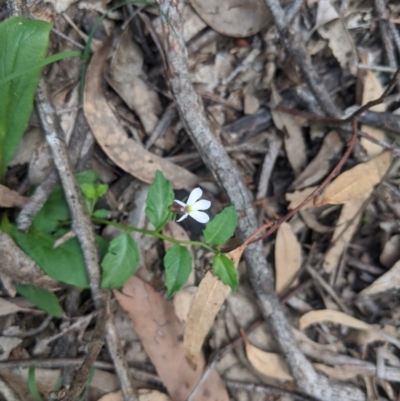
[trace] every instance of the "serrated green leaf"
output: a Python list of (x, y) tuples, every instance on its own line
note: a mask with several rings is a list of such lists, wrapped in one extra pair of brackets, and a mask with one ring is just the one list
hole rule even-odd
[(39, 308), (45, 311), (50, 315), (60, 318), (62, 317), (62, 309), (59, 303), (57, 298), (54, 293), (47, 290), (41, 289), (32, 285), (21, 284), (17, 285), (17, 290), (20, 294), (26, 298)]
[(139, 263), (139, 252), (136, 243), (129, 234), (121, 234), (110, 242), (108, 250), (101, 263), (102, 271), (102, 282), (101, 284), (102, 288), (119, 288), (123, 286), (128, 279), (130, 277), (135, 273)]
[(232, 291), (235, 291), (238, 284), (238, 273), (232, 260), (223, 254), (219, 254), (214, 257), (212, 264), (213, 271), (216, 276), (220, 278), (223, 283), (231, 287)]
[(174, 196), (172, 187), (170, 183), (161, 172), (157, 170), (154, 183), (150, 186), (146, 200), (146, 204), (147, 206), (145, 211), (148, 219), (153, 225), (157, 231), (163, 227), (163, 226), (169, 219), (172, 214), (167, 208), (173, 204)]
[(93, 217), (102, 218), (108, 218), (110, 216), (111, 212), (110, 210), (102, 209), (97, 209), (99, 210), (95, 210), (92, 215)]
[[(82, 288), (88, 288), (89, 286), (84, 260), (80, 245), (76, 238), (72, 238), (57, 248), (53, 248), (53, 244), (58, 237), (54, 237), (48, 234), (32, 229), (26, 234), (20, 232), (14, 227), (12, 234), (13, 239), (22, 250), (33, 259), (44, 272), (51, 277), (59, 281)], [(66, 232), (59, 232), (59, 237)]]
[[(4, 178), (8, 163), (13, 159), (15, 152), (25, 130), (33, 107), (33, 101), (40, 75), (42, 69), (34, 69), (8, 82), (0, 85), (0, 181)], [(44, 59), (48, 47), (49, 35), (52, 26), (49, 22), (17, 17), (7, 19), (0, 24), (0, 79), (4, 78), (16, 71), (23, 69)]]
[(192, 258), (190, 253), (186, 247), (177, 244), (168, 249), (168, 250), (164, 257), (165, 274), (166, 276), (165, 280), (165, 284), (167, 288), (168, 297), (172, 297), (176, 292), (180, 290), (187, 281), (191, 272), (192, 268)]
[(238, 216), (235, 207), (231, 206), (226, 208), (220, 213), (215, 216), (215, 218), (208, 223), (203, 231), (204, 238), (207, 243), (213, 245), (221, 245), (225, 243), (228, 239), (232, 237), (235, 231), (237, 224)]

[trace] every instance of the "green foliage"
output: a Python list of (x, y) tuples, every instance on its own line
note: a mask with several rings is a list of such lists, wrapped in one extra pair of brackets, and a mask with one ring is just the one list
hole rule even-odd
[[(19, 247), (37, 263), (46, 274), (53, 278), (62, 282), (82, 288), (88, 288), (89, 284), (86, 272), (82, 251), (79, 243), (77, 239), (73, 238), (56, 248), (53, 248), (54, 242), (60, 235), (56, 237), (49, 234), (32, 229), (26, 234), (19, 232), (15, 227), (13, 233), (13, 238)], [(57, 234), (62, 234), (62, 231)]]
[(165, 284), (167, 288), (168, 297), (172, 297), (176, 292), (180, 290), (187, 281), (191, 272), (192, 268), (192, 258), (190, 253), (186, 247), (177, 244), (171, 247), (167, 252), (164, 257), (165, 275), (166, 275)]
[(171, 217), (172, 213), (167, 209), (173, 204), (174, 196), (171, 184), (164, 176), (161, 172), (157, 170), (154, 183), (149, 188), (146, 203), (147, 206), (145, 211), (148, 219), (153, 225), (158, 232)]
[(57, 298), (54, 293), (47, 290), (41, 289), (32, 285), (20, 284), (17, 286), (17, 290), (20, 294), (26, 298), (39, 308), (51, 315), (58, 318), (62, 318), (62, 309), (59, 303)]
[(28, 387), (31, 394), (37, 401), (43, 401), (42, 397), (41, 397), (39, 392), (37, 388), (35, 377), (35, 368), (34, 366), (30, 366), (28, 372)]
[(237, 225), (237, 220), (238, 218), (237, 213), (234, 207), (231, 206), (224, 209), (221, 213), (217, 214), (213, 220), (208, 223), (203, 231), (204, 238), (207, 243), (213, 245), (222, 245), (233, 235)]
[(214, 257), (212, 264), (212, 267), (215, 275), (220, 278), (223, 283), (231, 287), (232, 291), (235, 291), (238, 284), (238, 274), (233, 262), (233, 261), (223, 254), (219, 254)]
[(139, 253), (135, 242), (129, 234), (121, 234), (110, 242), (108, 249), (108, 251), (102, 261), (101, 265), (103, 273), (101, 286), (104, 288), (118, 288), (122, 287), (129, 277), (135, 273), (139, 263)]
[[(8, 82), (0, 84), (0, 181), (4, 178), (8, 163), (12, 160), (18, 145), (27, 126), (33, 105), (33, 100), (38, 83), (41, 71), (40, 69), (31, 69), (30, 71)], [(12, 17), (0, 23), (0, 80), (19, 70), (24, 70), (28, 66), (43, 60), (47, 50), (51, 25), (47, 22), (17, 17)]]
[(93, 212), (92, 216), (98, 218), (109, 218), (111, 212), (109, 210), (103, 209), (98, 209)]

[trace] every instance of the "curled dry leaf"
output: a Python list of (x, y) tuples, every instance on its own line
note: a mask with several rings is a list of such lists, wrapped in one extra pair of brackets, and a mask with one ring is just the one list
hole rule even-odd
[(7, 187), (0, 184), (0, 208), (4, 208), (23, 207), (26, 203), (28, 199), (27, 197), (22, 196), (15, 191), (12, 190)]
[(293, 379), (283, 356), (277, 353), (269, 352), (264, 351), (252, 345), (242, 333), (245, 343), (246, 354), (249, 361), (254, 368), (261, 373), (266, 376), (272, 378), (283, 381), (292, 381)]
[[(288, 209), (292, 210), (294, 209), (306, 199), (311, 193), (317, 189), (317, 186), (313, 186), (302, 190), (296, 191), (292, 193), (287, 193), (285, 196), (287, 201), (289, 201)], [(302, 209), (306, 209), (309, 208), (314, 207), (314, 204), (312, 199), (305, 205), (304, 205)]]
[(335, 131), (330, 131), (325, 137), (321, 147), (317, 155), (300, 174), (296, 179), (293, 184), (296, 189), (301, 189), (317, 183), (324, 178), (333, 167), (333, 162), (342, 150), (344, 145), (339, 136)]
[(199, 15), (211, 28), (220, 33), (227, 36), (238, 37), (245, 37), (253, 35), (260, 31), (264, 27), (271, 22), (271, 15), (264, 3), (257, 0), (243, 0), (239, 2), (236, 0), (227, 0), (223, 1), (217, 0), (190, 0), (191, 5)]
[(5, 316), (11, 314), (12, 314), (23, 311), (27, 312), (31, 310), (30, 309), (19, 306), (16, 304), (12, 302), (10, 302), (3, 298), (0, 298), (0, 316)]
[(357, 73), (357, 63), (358, 59), (355, 46), (351, 37), (343, 21), (330, 1), (331, 0), (321, 0), (318, 4), (316, 27), (318, 27), (318, 32), (323, 38), (327, 40), (334, 56), (340, 64), (342, 68), (348, 70), (351, 74), (356, 75)]
[[(363, 105), (369, 102), (378, 98), (382, 95), (383, 91), (382, 85), (379, 80), (373, 72), (368, 69), (365, 73), (364, 86), (362, 100)], [(360, 143), (366, 150), (369, 156), (372, 157), (376, 156), (382, 152), (382, 147), (372, 142), (365, 138), (361, 138)], [(361, 125), (361, 131), (362, 131), (370, 135), (376, 139), (383, 142), (386, 138), (384, 131), (378, 128), (365, 125)], [(382, 112), (386, 111), (385, 103), (381, 103), (370, 108), (371, 111)]]
[[(171, 399), (166, 394), (156, 390), (139, 389), (138, 393), (139, 397), (139, 401), (170, 401)], [(123, 395), (121, 391), (117, 391), (106, 394), (96, 401), (124, 401)]]
[(323, 196), (322, 204), (342, 204), (361, 197), (369, 193), (380, 182), (387, 172), (391, 163), (391, 152), (385, 152), (365, 163), (361, 163), (349, 170), (341, 174), (327, 187), (322, 196)]
[(354, 329), (363, 330), (370, 330), (374, 327), (360, 320), (339, 311), (325, 309), (321, 310), (311, 311), (305, 314), (300, 318), (299, 323), (299, 329), (304, 330), (310, 326), (316, 323), (327, 322), (343, 325)]
[(140, 180), (149, 183), (153, 182), (157, 170), (162, 171), (166, 178), (171, 181), (174, 188), (184, 188), (191, 189), (198, 183), (198, 179), (194, 174), (159, 157), (147, 151), (132, 139), (128, 137), (115, 116), (107, 102), (104, 96), (102, 88), (102, 68), (108, 56), (110, 48), (110, 43), (108, 40), (94, 55), (89, 65), (86, 77), (86, 83), (84, 97), (84, 109), (88, 122), (97, 141), (108, 157), (122, 169)]
[(394, 264), (392, 268), (377, 279), (369, 286), (360, 292), (358, 296), (361, 299), (370, 297), (385, 293), (389, 291), (394, 291), (400, 289), (400, 260)]
[(157, 92), (144, 82), (139, 75), (142, 73), (143, 59), (143, 55), (139, 46), (134, 42), (132, 33), (130, 29), (126, 29), (120, 39), (112, 61), (110, 66), (109, 73), (105, 75), (108, 82), (126, 103), (130, 109), (134, 111), (140, 120), (146, 133), (151, 135), (158, 121), (158, 115), (162, 112), (162, 107)]
[(275, 251), (276, 288), (278, 294), (289, 285), (292, 286), (296, 284), (297, 280), (294, 280), (301, 267), (301, 246), (292, 230), (290, 224), (285, 222), (279, 228), (277, 232)]
[[(222, 306), (226, 298), (230, 292), (230, 288), (222, 283), (221, 280), (214, 276), (211, 272), (207, 272), (200, 284), (193, 300), (184, 334), (184, 349), (186, 358), (189, 364), (194, 368), (198, 365), (201, 354), (201, 349), (205, 338), (211, 327), (218, 312)], [(237, 269), (244, 248), (240, 247), (225, 255), (231, 258)]]
[(328, 273), (330, 273), (338, 266), (343, 253), (350, 242), (358, 226), (360, 211), (370, 194), (370, 192), (362, 197), (348, 202), (343, 206), (331, 240), (332, 246), (325, 255), (323, 266), (324, 270)]
[[(277, 128), (285, 133), (284, 142), (287, 155), (291, 166), (296, 177), (299, 174), (306, 164), (307, 161), (306, 156), (306, 146), (300, 125), (296, 119), (288, 114), (275, 110), (271, 110), (271, 115), (273, 119), (274, 123)], [(275, 104), (279, 104), (282, 99), (275, 86), (271, 82), (272, 97)]]
[[(140, 339), (145, 350), (153, 364), (161, 380), (166, 387), (171, 398), (175, 401), (186, 401), (189, 395), (201, 377), (205, 364), (204, 355), (199, 355), (199, 362), (196, 370), (192, 370), (185, 358), (182, 340), (183, 328), (174, 312), (172, 304), (166, 300), (148, 284), (133, 276), (127, 282), (124, 286), (122, 292), (114, 291), (115, 297), (134, 323), (135, 331)], [(221, 379), (217, 372), (213, 370), (197, 392), (194, 398), (197, 401), (203, 400), (228, 401), (228, 396)]]

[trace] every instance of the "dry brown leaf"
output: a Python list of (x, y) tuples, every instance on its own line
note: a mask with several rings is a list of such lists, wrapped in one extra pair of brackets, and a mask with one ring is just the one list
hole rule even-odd
[[(283, 113), (276, 110), (271, 110), (271, 113), (275, 126), (279, 129), (285, 132), (284, 141), (286, 151), (289, 161), (296, 177), (299, 174), (306, 164), (307, 161), (306, 156), (306, 148), (304, 139), (301, 128), (295, 118), (286, 113)], [(272, 96), (274, 103), (279, 104), (282, 99), (272, 82), (271, 84)]]
[(330, 22), (319, 28), (318, 27), (318, 32), (324, 39), (328, 40), (328, 44), (331, 49), (334, 56), (340, 64), (342, 68), (349, 71), (354, 77), (357, 73), (357, 65), (358, 59), (356, 49), (352, 39), (346, 27), (341, 19), (337, 19)]
[(23, 340), (19, 338), (15, 337), (0, 336), (0, 347), (1, 351), (0, 356), (0, 361), (4, 361), (7, 360), (10, 354), (13, 349), (20, 345)]
[(346, 368), (340, 367), (337, 368), (318, 363), (313, 363), (313, 366), (319, 371), (329, 377), (335, 380), (342, 381), (356, 380), (359, 375), (359, 372), (355, 370), (354, 371), (350, 370), (346, 370)]
[(293, 183), (295, 189), (301, 189), (317, 183), (326, 176), (333, 166), (333, 162), (341, 152), (344, 146), (338, 134), (334, 131), (330, 131), (325, 137), (321, 147), (317, 155), (300, 174)]
[(130, 109), (134, 111), (140, 120), (146, 133), (150, 135), (153, 131), (158, 121), (158, 115), (162, 112), (162, 108), (158, 93), (142, 80), (140, 76), (142, 72), (143, 60), (143, 55), (139, 46), (134, 42), (132, 33), (130, 29), (126, 29), (120, 39), (108, 72), (105, 76), (108, 82), (126, 103)]
[(323, 197), (322, 204), (342, 204), (359, 198), (369, 193), (380, 182), (387, 172), (391, 163), (391, 152), (385, 152), (380, 155), (368, 161), (368, 162), (359, 164), (351, 169), (339, 175), (326, 189), (323, 193)]
[[(139, 401), (172, 401), (166, 394), (156, 390), (138, 389)], [(125, 401), (121, 391), (117, 391), (115, 392), (109, 393), (101, 397), (96, 401)]]
[(289, 223), (285, 222), (279, 226), (277, 233), (275, 251), (275, 260), (276, 280), (275, 287), (278, 294), (291, 283), (291, 286), (296, 285), (298, 280), (294, 280), (301, 267), (301, 247)]
[(264, 3), (257, 0), (243, 0), (239, 2), (235, 0), (227, 0), (223, 1), (217, 0), (190, 0), (191, 5), (204, 21), (214, 30), (227, 36), (238, 37), (245, 37), (253, 35), (257, 33), (271, 21), (271, 16)]
[(18, 207), (22, 208), (26, 203), (29, 199), (25, 197), (12, 190), (7, 187), (0, 184), (0, 208), (9, 208)]
[(358, 296), (360, 298), (362, 298), (374, 296), (390, 291), (398, 290), (400, 287), (400, 261), (396, 262), (392, 268), (377, 279), (369, 286), (360, 292)]
[(400, 234), (396, 234), (391, 237), (384, 245), (384, 247), (379, 258), (380, 263), (387, 269), (390, 269), (400, 258)]
[[(362, 103), (363, 105), (369, 102), (378, 98), (382, 95), (383, 91), (382, 85), (376, 76), (372, 71), (368, 70), (365, 73), (364, 87), (363, 92)], [(383, 148), (367, 139), (362, 137), (360, 141), (362, 146), (365, 148), (369, 156), (372, 157), (376, 156), (382, 152)], [(370, 135), (376, 139), (383, 142), (386, 138), (385, 132), (379, 128), (373, 127), (366, 125), (361, 125), (361, 131), (362, 131)], [(386, 107), (384, 103), (381, 103), (370, 108), (371, 111), (382, 112), (386, 111)]]
[(109, 158), (121, 168), (138, 179), (147, 183), (153, 183), (156, 171), (160, 170), (171, 183), (174, 188), (185, 188), (190, 189), (198, 184), (198, 179), (194, 174), (159, 157), (147, 151), (132, 139), (128, 137), (105, 99), (102, 88), (102, 68), (108, 56), (111, 43), (107, 42), (93, 56), (88, 68), (87, 75), (84, 98), (84, 109), (88, 122), (97, 141)]
[[(127, 282), (124, 286), (122, 292), (114, 291), (115, 296), (123, 309), (127, 312), (134, 324), (135, 331), (162, 381), (168, 390), (170, 397), (175, 401), (185, 401), (201, 377), (205, 364), (204, 355), (200, 356), (197, 370), (192, 370), (185, 358), (182, 339), (184, 329), (175, 314), (171, 303), (166, 300), (148, 284), (133, 276)], [(194, 400), (213, 400), (228, 401), (228, 396), (221, 379), (217, 372), (213, 370), (196, 394)]]
[[(200, 284), (193, 300), (184, 334), (184, 345), (185, 355), (190, 365), (195, 368), (198, 365), (202, 347), (204, 340), (211, 327), (218, 312), (222, 306), (226, 298), (230, 292), (230, 287), (224, 284), (210, 272), (207, 273)], [(232, 259), (237, 269), (237, 267), (244, 249), (239, 247), (226, 255)]]
[[(296, 191), (292, 193), (287, 193), (285, 196), (287, 201), (289, 201), (288, 209), (292, 210), (294, 209), (306, 199), (311, 193), (317, 189), (317, 185), (312, 187), (306, 188), (302, 190)], [(314, 207), (313, 199), (312, 199), (305, 205), (304, 205), (302, 209), (306, 209), (309, 208)]]
[(5, 316), (7, 315), (25, 311), (26, 312), (30, 311), (30, 309), (22, 307), (12, 302), (10, 302), (5, 299), (1, 297), (0, 298), (0, 316)]
[(333, 244), (326, 254), (324, 259), (323, 266), (324, 270), (328, 273), (332, 272), (338, 265), (344, 251), (350, 242), (358, 226), (359, 222), (358, 216), (364, 203), (369, 196), (369, 194), (365, 195), (365, 196), (346, 203), (342, 208), (334, 233), (331, 240)]
[[(193, 9), (189, 4), (185, 4), (182, 12), (183, 26), (183, 37), (185, 42), (187, 42), (193, 38), (207, 26), (206, 24)], [(152, 20), (152, 24), (157, 34), (162, 38), (163, 32), (161, 18), (159, 17)]]
[(373, 326), (353, 317), (348, 315), (345, 313), (339, 311), (324, 309), (320, 310), (311, 311), (305, 314), (300, 318), (299, 323), (299, 329), (303, 330), (316, 323), (327, 322), (343, 325), (354, 329), (363, 330), (369, 330), (373, 329)]
[(249, 343), (245, 337), (245, 344), (246, 354), (249, 361), (254, 368), (261, 373), (266, 376), (272, 378), (283, 381), (292, 381), (293, 379), (291, 375), (287, 365), (282, 355), (276, 353), (263, 351)]

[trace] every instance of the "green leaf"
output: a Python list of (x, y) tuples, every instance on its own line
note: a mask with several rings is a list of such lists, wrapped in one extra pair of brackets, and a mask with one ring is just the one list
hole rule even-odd
[[(36, 68), (6, 83), (0, 84), (0, 181), (4, 178), (8, 163), (13, 159), (15, 152), (25, 130), (33, 107), (33, 101), (40, 75), (41, 69)], [(17, 17), (7, 19), (0, 24), (0, 80), (17, 71), (25, 68), (43, 60), (47, 51), (49, 39), (49, 33), (52, 27), (50, 23), (42, 21)]]
[(37, 401), (43, 401), (42, 397), (41, 397), (39, 392), (37, 388), (35, 376), (35, 368), (34, 366), (30, 366), (28, 372), (28, 387), (31, 394)]
[[(76, 238), (72, 238), (60, 246), (54, 249), (53, 244), (57, 238), (48, 234), (32, 229), (26, 234), (20, 232), (14, 227), (12, 237), (20, 248), (36, 262), (47, 275), (59, 281), (82, 288), (88, 288), (89, 286), (84, 260), (80, 245)], [(60, 236), (66, 232), (60, 232)]]
[(148, 219), (153, 225), (157, 231), (162, 228), (172, 214), (167, 208), (173, 204), (174, 194), (171, 184), (164, 176), (161, 172), (157, 170), (155, 180), (149, 189), (146, 201), (147, 206), (145, 211)]
[(215, 275), (220, 278), (223, 283), (231, 287), (232, 291), (235, 291), (238, 284), (238, 273), (236, 269), (232, 260), (223, 254), (220, 254), (215, 256), (212, 263), (212, 267)]
[(215, 216), (215, 218), (208, 223), (203, 231), (204, 238), (207, 243), (213, 245), (221, 245), (225, 243), (228, 239), (232, 237), (236, 228), (237, 224), (238, 216), (235, 207), (231, 206), (226, 208), (220, 213)]
[(191, 272), (192, 268), (192, 258), (190, 253), (186, 247), (178, 245), (175, 245), (168, 249), (168, 250), (164, 257), (165, 275), (166, 273), (165, 285), (166, 283), (168, 297), (172, 297), (176, 292), (180, 290), (187, 281)]
[(108, 218), (110, 216), (111, 212), (110, 210), (102, 209), (97, 209), (99, 210), (95, 210), (92, 215), (93, 217), (102, 218)]
[(89, 199), (95, 199), (97, 195), (95, 186), (92, 184), (86, 183), (84, 183), (80, 185), (81, 190), (84, 196)]
[(139, 253), (135, 242), (130, 235), (125, 233), (120, 235), (112, 240), (109, 245), (107, 252), (101, 263), (103, 273), (101, 287), (104, 288), (118, 288), (122, 287), (129, 277), (130, 277), (135, 273), (139, 263)]
[(106, 194), (108, 189), (108, 185), (106, 184), (100, 184), (96, 189), (96, 194), (98, 198), (99, 198)]
[[(43, 207), (36, 216), (33, 222), (32, 227), (39, 231), (46, 233), (51, 233), (55, 231), (59, 225), (59, 221), (64, 221), (71, 220), (71, 217), (68, 205), (65, 198), (64, 192), (61, 185), (57, 185), (53, 190)], [(87, 170), (77, 174), (77, 180), (80, 186), (81, 187), (86, 185), (91, 186), (95, 186), (98, 180), (98, 174), (92, 170)]]
[(61, 60), (67, 58), (77, 57), (81, 57), (83, 55), (77, 51), (65, 51), (63, 52), (57, 53), (42, 60), (38, 62), (32, 64), (27, 68), (20, 69), (0, 79), (0, 85), (8, 82), (13, 80), (13, 79), (21, 77), (21, 76), (31, 72), (31, 71), (36, 69), (40, 69), (45, 66)]
[(54, 293), (47, 290), (41, 289), (32, 285), (20, 284), (17, 286), (17, 290), (20, 294), (26, 298), (39, 308), (51, 315), (58, 318), (62, 318), (62, 309), (59, 303), (57, 298)]

